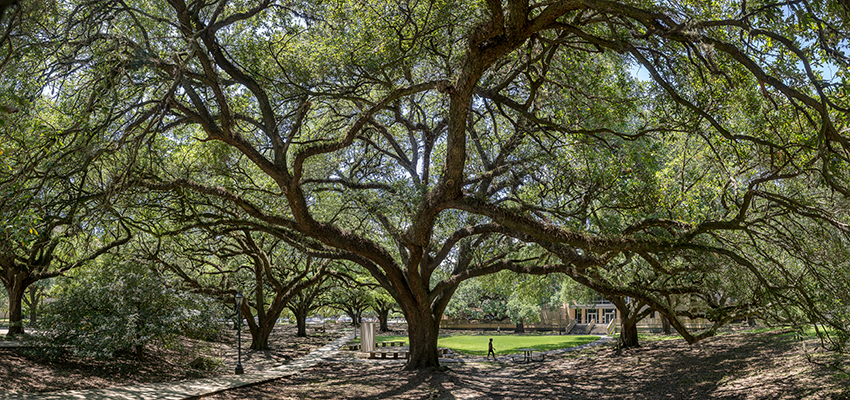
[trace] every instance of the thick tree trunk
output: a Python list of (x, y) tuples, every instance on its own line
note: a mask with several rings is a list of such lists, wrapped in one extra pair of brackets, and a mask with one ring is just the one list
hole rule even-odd
[(515, 329), (515, 333), (525, 333), (524, 326), (524, 321), (522, 320), (518, 322), (517, 321)]
[(259, 324), (255, 333), (252, 332), (252, 342), (249, 349), (258, 350), (269, 350), (269, 338), (274, 326), (273, 324)]
[(639, 347), (637, 327), (637, 321), (624, 319), (621, 324), (621, 330), (619, 340), (619, 344), (620, 348), (628, 348)]
[(9, 326), (7, 336), (23, 334), (24, 330), (22, 316), (22, 310), (23, 298), (26, 288), (21, 281), (12, 281), (11, 285), (7, 285), (7, 290), (9, 297)]
[(408, 325), (408, 334), (410, 342), (410, 348), (409, 359), (404, 369), (412, 370), (439, 368), (440, 364), (437, 348), (437, 341), (439, 337), (439, 318), (435, 319), (427, 308), (417, 313), (406, 313)]
[(387, 323), (389, 312), (388, 308), (387, 310), (380, 310), (378, 311), (379, 325), (379, 330), (383, 332), (385, 332), (389, 331), (388, 326), (388, 321)]
[(263, 319), (259, 319), (258, 323), (257, 323), (249, 307), (245, 305), (242, 313), (248, 322), (248, 329), (252, 340), (250, 348), (256, 350), (267, 350), (270, 348), (269, 343), (269, 337), (274, 328), (279, 313), (269, 314), (265, 314)]
[(307, 337), (306, 328), (306, 323), (307, 313), (295, 312), (294, 313), (297, 328), (296, 337)]

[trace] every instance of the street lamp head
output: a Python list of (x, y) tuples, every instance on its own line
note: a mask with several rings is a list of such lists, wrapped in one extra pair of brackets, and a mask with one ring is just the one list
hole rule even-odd
[(237, 302), (241, 302), (242, 301), (244, 297), (241, 293), (242, 292), (237, 292), (237, 295), (236, 293), (235, 298)]

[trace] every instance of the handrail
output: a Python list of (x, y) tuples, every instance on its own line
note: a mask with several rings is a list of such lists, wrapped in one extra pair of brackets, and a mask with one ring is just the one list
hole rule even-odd
[(576, 323), (577, 323), (575, 319), (572, 319), (571, 321), (566, 328), (565, 332), (563, 333), (567, 334), (575, 327)]
[(596, 321), (595, 319), (591, 319), (586, 329), (586, 334), (589, 334), (592, 330), (594, 327), (596, 323)]
[(617, 320), (613, 319), (609, 322), (609, 323), (606, 329), (607, 334), (609, 335), (613, 335), (615, 332), (616, 327), (615, 322)]

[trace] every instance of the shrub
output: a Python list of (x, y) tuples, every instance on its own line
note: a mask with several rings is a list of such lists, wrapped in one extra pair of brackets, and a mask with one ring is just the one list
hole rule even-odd
[(81, 269), (62, 285), (54, 301), (46, 306), (44, 316), (39, 323), (39, 339), (57, 347), (67, 347), (78, 356), (101, 358), (113, 357), (117, 352), (131, 351), (139, 358), (143, 357), (145, 346), (156, 341), (166, 345), (172, 343), (180, 333), (189, 332), (201, 336), (217, 335), (211, 323), (203, 320), (202, 312), (192, 308), (198, 301), (198, 297), (180, 292), (167, 286), (161, 276), (145, 266), (131, 263), (112, 264), (99, 264), (97, 268)]

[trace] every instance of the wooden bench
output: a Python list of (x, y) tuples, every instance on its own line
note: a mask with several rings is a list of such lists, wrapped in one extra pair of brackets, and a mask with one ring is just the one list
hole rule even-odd
[(359, 350), (360, 348), (360, 344), (348, 344), (348, 349), (352, 351)]
[[(391, 352), (377, 351), (369, 351), (369, 359), (389, 359), (387, 358), (398, 359), (400, 355), (406, 359), (409, 357), (409, 353), (405, 351), (395, 351)], [(393, 357), (388, 357), (391, 355)]]
[(404, 342), (398, 341), (390, 341), (386, 342), (378, 342), (376, 343), (376, 347), (399, 347), (404, 345)]
[[(397, 359), (402, 355), (405, 359), (409, 358), (409, 351), (370, 351), (368, 359), (386, 359), (390, 358)], [(445, 357), (449, 352), (449, 348), (438, 348), (438, 354)]]

